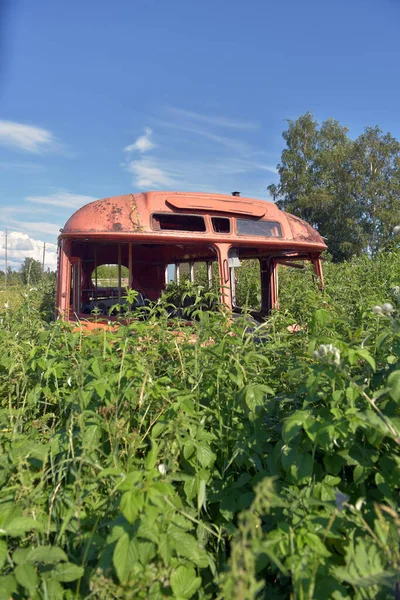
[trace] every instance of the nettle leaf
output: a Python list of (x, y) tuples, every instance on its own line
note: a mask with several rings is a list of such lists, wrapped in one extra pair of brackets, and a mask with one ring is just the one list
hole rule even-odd
[(137, 541), (138, 549), (138, 553), (140, 557), (140, 561), (143, 566), (145, 566), (153, 560), (156, 554), (156, 548), (155, 544), (149, 541)]
[(66, 554), (60, 547), (46, 546), (39, 546), (39, 547), (32, 549), (31, 548), (25, 558), (25, 562), (29, 563), (40, 562), (46, 564), (54, 564), (58, 562), (68, 561), (68, 558)]
[(197, 504), (198, 509), (199, 513), (202, 508), (206, 509), (206, 481), (202, 478), (198, 483)]
[(165, 422), (159, 421), (152, 427), (151, 432), (151, 436), (152, 438), (156, 438), (158, 437), (164, 432), (168, 425)]
[(187, 566), (181, 565), (173, 572), (170, 578), (171, 587), (173, 592), (176, 597), (184, 599), (190, 599), (200, 587), (202, 581), (201, 577), (197, 577), (194, 569), (192, 565)]
[(147, 488), (147, 492), (150, 497), (162, 496), (163, 497), (173, 496), (175, 492), (174, 487), (169, 483), (161, 481), (156, 481)]
[(30, 593), (34, 593), (34, 592), (39, 580), (35, 567), (31, 564), (23, 564), (17, 566), (14, 570), (14, 574), (17, 581), (21, 586), (27, 589)]
[[(378, 414), (371, 410), (367, 410), (359, 413), (358, 414), (359, 419), (368, 427), (372, 428), (374, 430), (382, 436), (394, 437), (389, 428), (384, 421), (380, 418)], [(390, 418), (386, 417), (387, 421), (392, 424), (396, 431), (396, 424), (392, 422)], [(372, 441), (376, 441), (374, 437), (370, 440), (370, 444)], [(377, 440), (382, 439), (378, 437)]]
[(98, 448), (102, 433), (101, 428), (97, 425), (91, 425), (84, 430), (83, 435), (83, 443), (86, 448), (90, 451)]
[(371, 586), (382, 585), (392, 586), (394, 573), (390, 573), (385, 567), (380, 550), (373, 540), (367, 538), (357, 541), (356, 545), (350, 544), (346, 551), (346, 567), (337, 567), (334, 572), (338, 579), (348, 582), (355, 587), (368, 588)]
[(370, 365), (371, 368), (375, 373), (376, 369), (376, 365), (375, 360), (369, 352), (364, 348), (360, 348), (356, 351), (358, 356), (362, 358)]
[(123, 471), (114, 467), (108, 467), (110, 468), (103, 469), (96, 475), (97, 479), (102, 479), (108, 477), (114, 476), (123, 477), (124, 475)]
[(239, 399), (243, 400), (251, 412), (255, 413), (257, 408), (265, 406), (266, 401), (266, 395), (274, 395), (273, 389), (266, 385), (262, 384), (247, 384), (239, 393)]
[(213, 463), (216, 459), (216, 455), (212, 451), (208, 444), (204, 442), (199, 442), (196, 446), (196, 455), (198, 460), (203, 467), (207, 467)]
[(101, 380), (94, 382), (94, 387), (100, 399), (104, 400), (108, 387), (105, 381)]
[(383, 345), (389, 340), (391, 336), (389, 332), (385, 331), (385, 332), (380, 333), (376, 339), (376, 348), (380, 350)]
[(313, 467), (312, 454), (303, 452), (297, 447), (282, 446), (281, 460), (284, 470), (290, 474), (294, 482), (301, 483), (306, 481), (312, 476)]
[(60, 582), (50, 579), (45, 579), (44, 583), (46, 587), (47, 594), (47, 598), (54, 600), (63, 600), (65, 597), (65, 591)]
[(120, 504), (121, 511), (124, 516), (130, 524), (133, 524), (137, 517), (139, 513), (144, 507), (144, 490), (135, 490), (131, 491), (125, 492), (122, 496)]
[(92, 370), (95, 375), (100, 379), (103, 377), (103, 373), (99, 362), (98, 359), (95, 359), (92, 364), (91, 367)]
[(184, 444), (183, 451), (183, 455), (185, 459), (186, 460), (187, 460), (191, 457), (195, 450), (195, 446), (193, 442), (190, 440)]
[(60, 563), (53, 569), (51, 574), (53, 579), (59, 582), (65, 582), (65, 583), (74, 581), (82, 577), (84, 573), (84, 568), (80, 566), (76, 565), (72, 563)]
[(173, 539), (167, 534), (161, 534), (158, 545), (158, 550), (163, 561), (165, 565), (169, 565), (173, 554), (173, 551), (175, 547), (175, 543)]
[(0, 569), (2, 568), (5, 563), (7, 556), (8, 547), (6, 542), (5, 541), (0, 539)]
[(330, 557), (332, 552), (329, 552), (320, 538), (315, 534), (308, 532), (304, 534), (304, 540), (312, 549), (317, 555), (324, 557)]
[(28, 532), (33, 530), (37, 530), (42, 531), (44, 528), (42, 523), (36, 520), (29, 517), (17, 517), (12, 520), (0, 529), (0, 536), (2, 533), (14, 537), (19, 537), (26, 534)]
[(9, 600), (13, 598), (13, 594), (16, 593), (18, 585), (15, 576), (11, 574), (0, 578), (0, 600)]
[(128, 533), (124, 533), (119, 539), (115, 547), (113, 554), (113, 564), (119, 580), (122, 583), (126, 582), (133, 567), (140, 559), (136, 541), (135, 539), (131, 539)]
[(168, 527), (168, 533), (174, 541), (174, 548), (176, 553), (181, 556), (190, 560), (202, 568), (206, 568), (208, 564), (207, 554), (203, 547), (199, 544), (195, 537), (190, 534), (179, 529), (176, 526), (172, 525)]
[(148, 594), (148, 600), (164, 600), (165, 597), (162, 591), (162, 584), (159, 582), (155, 582), (150, 588)]
[(159, 450), (158, 446), (156, 442), (152, 441), (152, 445), (150, 450), (147, 454), (145, 461), (145, 466), (147, 470), (150, 470), (154, 468), (156, 464)]
[(324, 309), (316, 309), (313, 314), (310, 321), (310, 329), (314, 334), (318, 330), (325, 327), (332, 322), (332, 315), (328, 310)]
[(184, 489), (187, 500), (190, 501), (196, 496), (197, 492), (197, 481), (195, 477), (191, 477), (191, 478), (186, 480), (184, 484)]
[(359, 485), (364, 482), (372, 471), (372, 467), (364, 467), (361, 465), (357, 465), (354, 470), (353, 475), (354, 484)]
[(357, 351), (354, 349), (349, 348), (348, 352), (348, 356), (347, 356), (349, 364), (352, 365), (354, 365), (356, 361), (357, 355)]
[(387, 382), (389, 390), (390, 395), (395, 402), (400, 402), (400, 370), (396, 370), (389, 375)]
[(283, 425), (282, 434), (283, 439), (286, 444), (290, 442), (302, 429), (311, 414), (307, 411), (297, 411), (287, 419), (285, 421)]

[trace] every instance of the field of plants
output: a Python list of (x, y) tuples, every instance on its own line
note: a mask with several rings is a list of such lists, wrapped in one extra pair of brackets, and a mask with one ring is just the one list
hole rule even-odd
[[(310, 271), (284, 270), (280, 271), (281, 306), (265, 324), (255, 326), (246, 316), (231, 321), (222, 307), (210, 313), (202, 305), (205, 297), (195, 287), (192, 325), (171, 321), (167, 300), (143, 309), (116, 332), (84, 335), (51, 318), (51, 290), (29, 287), (0, 292), (0, 600), (114, 599), (184, 600), (229, 599), (356, 600), (400, 598), (400, 320), (400, 252), (394, 248), (371, 259), (365, 256), (341, 264), (325, 263), (326, 291), (318, 293)], [(240, 273), (238, 295), (254, 304), (259, 290), (251, 266)]]

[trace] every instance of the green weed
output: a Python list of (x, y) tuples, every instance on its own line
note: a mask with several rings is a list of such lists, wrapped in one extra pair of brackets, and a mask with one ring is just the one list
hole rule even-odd
[[(183, 299), (179, 309), (184, 317), (194, 317), (190, 325), (171, 314), (172, 298), (132, 310), (118, 331), (87, 335), (72, 332), (71, 325), (51, 319), (50, 291), (23, 289), (20, 306), (0, 302), (0, 599), (81, 599), (139, 598), (148, 599), (276, 598), (333, 600), (392, 598), (399, 586), (400, 388), (400, 327), (399, 316), (400, 254), (392, 252), (370, 259), (364, 257), (342, 265), (326, 264), (327, 289), (321, 295), (312, 285), (312, 272), (281, 272), (282, 305), (265, 324), (254, 326), (244, 316), (231, 321), (222, 307), (209, 311), (216, 298), (186, 286), (192, 308), (189, 316)], [(371, 310), (390, 302), (394, 311)], [(301, 326), (295, 334), (287, 329), (295, 323)]]

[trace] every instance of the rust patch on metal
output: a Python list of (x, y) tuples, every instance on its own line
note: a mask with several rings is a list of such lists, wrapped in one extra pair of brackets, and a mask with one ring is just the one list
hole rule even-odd
[(143, 228), (140, 222), (140, 214), (136, 201), (134, 194), (131, 194), (131, 198), (130, 205), (131, 209), (129, 213), (129, 218), (132, 225), (132, 229), (135, 231), (139, 231), (143, 230)]
[(293, 236), (296, 241), (304, 241), (310, 243), (322, 244), (324, 243), (319, 233), (308, 223), (296, 216), (291, 214), (285, 213), (288, 220), (292, 227)]

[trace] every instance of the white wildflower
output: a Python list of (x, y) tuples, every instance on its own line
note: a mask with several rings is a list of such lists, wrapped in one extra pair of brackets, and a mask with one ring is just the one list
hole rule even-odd
[(158, 471), (162, 474), (160, 475), (165, 475), (167, 472), (167, 465), (163, 463), (160, 463), (158, 466)]
[(7, 309), (9, 308), (9, 303), (7, 302), (4, 303), (4, 308)]
[(339, 367), (340, 363), (340, 350), (331, 344), (327, 344), (325, 345), (323, 344), (319, 346), (318, 350), (314, 351), (314, 358), (320, 360), (324, 362), (332, 363)]
[(394, 227), (393, 231), (394, 235), (399, 236), (400, 236), (400, 225), (398, 225)]
[(356, 502), (354, 506), (355, 506), (356, 510), (360, 511), (361, 510), (363, 505), (366, 504), (366, 500), (365, 499), (361, 497)]
[(394, 286), (391, 291), (391, 294), (395, 299), (400, 300), (400, 286)]
[(382, 306), (377, 305), (372, 308), (372, 312), (377, 315), (390, 315), (394, 310), (394, 308), (392, 304), (388, 302), (385, 303), (381, 305)]
[(393, 305), (390, 303), (384, 303), (381, 308), (382, 308), (382, 312), (385, 314), (390, 314), (394, 309)]

